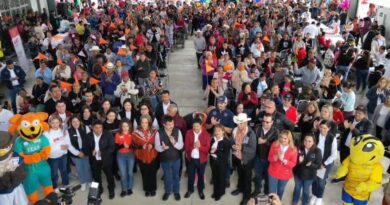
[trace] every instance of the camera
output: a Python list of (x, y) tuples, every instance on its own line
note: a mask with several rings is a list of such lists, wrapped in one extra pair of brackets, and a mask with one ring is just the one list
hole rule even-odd
[(73, 196), (75, 196), (75, 192), (79, 190), (81, 187), (81, 185), (75, 185), (77, 186), (70, 187), (70, 186), (62, 188), (59, 189), (59, 190), (61, 194), (59, 196), (57, 193), (53, 192), (46, 196), (45, 199), (40, 200), (35, 203), (34, 205), (68, 205), (72, 204), (73, 200)]
[[(65, 187), (59, 189), (60, 193), (58, 194), (54, 192), (48, 195), (43, 199), (38, 201), (33, 205), (71, 205), (73, 202), (73, 196), (74, 198), (76, 192), (81, 188), (81, 187), (80, 183), (79, 185)], [(92, 182), (89, 190), (87, 204), (90, 205), (100, 205), (102, 201), (100, 197), (99, 186), (99, 184), (95, 182)]]
[(99, 190), (99, 183), (95, 182), (92, 182), (90, 186), (89, 192), (88, 195), (88, 199), (87, 204), (90, 205), (100, 205), (102, 201), (101, 197), (100, 196), (101, 192)]

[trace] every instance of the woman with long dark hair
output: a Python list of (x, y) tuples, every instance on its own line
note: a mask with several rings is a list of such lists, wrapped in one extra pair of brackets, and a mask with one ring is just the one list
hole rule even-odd
[(76, 169), (81, 185), (81, 190), (84, 191), (88, 185), (88, 184), (92, 182), (92, 177), (90, 165), (89, 158), (86, 154), (87, 153), (86, 140), (87, 135), (90, 131), (90, 128), (82, 123), (80, 118), (76, 115), (69, 118), (69, 128), (68, 130), (70, 141), (69, 149), (72, 162), (75, 164)]
[(315, 139), (313, 135), (309, 134), (304, 136), (303, 145), (299, 150), (299, 153), (297, 165), (294, 169), (294, 177), (295, 185), (293, 195), (293, 205), (297, 205), (300, 198), (301, 193), (301, 189), (303, 190), (303, 194), (302, 205), (308, 205), (310, 200), (310, 188), (313, 182), (317, 175), (317, 171), (320, 167), (322, 162), (322, 157), (321, 150), (316, 147)]

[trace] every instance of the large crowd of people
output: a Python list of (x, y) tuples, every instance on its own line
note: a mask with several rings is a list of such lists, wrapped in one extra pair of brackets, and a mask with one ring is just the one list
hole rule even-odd
[[(295, 205), (301, 200), (303, 204), (321, 205), (329, 178), (336, 161), (348, 158), (351, 139), (362, 134), (374, 134), (386, 145), (390, 145), (390, 121), (389, 68), (390, 56), (387, 52), (384, 27), (369, 16), (363, 19), (348, 18), (346, 10), (338, 0), (324, 1), (246, 1), (231, 3), (224, 1), (212, 1), (207, 4), (191, 2), (174, 5), (158, 1), (154, 5), (134, 4), (121, 0), (105, 0), (94, 6), (85, 2), (79, 5), (61, 3), (57, 16), (30, 11), (13, 19), (36, 69), (34, 76), (35, 83), (30, 93), (24, 85), (30, 78), (26, 76), (25, 69), (14, 63), (13, 59), (5, 59), (5, 65), (0, 74), (1, 81), (8, 90), (10, 101), (0, 108), (0, 129), (6, 131), (8, 120), (13, 114), (43, 111), (49, 114), (49, 129), (43, 134), (50, 141), (51, 151), (48, 161), (51, 168), (51, 178), (55, 189), (69, 184), (69, 174), (75, 171), (84, 191), (92, 181), (102, 183), (102, 170), (106, 176), (109, 199), (114, 199), (116, 182), (120, 182), (121, 188), (120, 197), (132, 196), (134, 172), (140, 171), (142, 178), (142, 185), (145, 197), (155, 197), (157, 188), (157, 171), (162, 168), (165, 194), (161, 197), (165, 202), (172, 194), (175, 200), (181, 200), (180, 181), (189, 180), (184, 198), (189, 198), (197, 188), (199, 199), (205, 199), (205, 171), (208, 163), (211, 168), (212, 197), (217, 201), (226, 193), (226, 187), (237, 186), (232, 195), (242, 195), (241, 204), (253, 203), (251, 197), (271, 195), (282, 200), (287, 182), (294, 179), (295, 185), (291, 203)], [(204, 92), (205, 110), (199, 110), (183, 115), (179, 114), (180, 105), (174, 102), (166, 84), (169, 55), (176, 50), (176, 45), (183, 38), (192, 40), (195, 48), (194, 53)], [(234, 171), (238, 176), (237, 184), (229, 178)], [(358, 100), (365, 97), (368, 101), (367, 105)], [(328, 36), (337, 36), (337, 42)]]

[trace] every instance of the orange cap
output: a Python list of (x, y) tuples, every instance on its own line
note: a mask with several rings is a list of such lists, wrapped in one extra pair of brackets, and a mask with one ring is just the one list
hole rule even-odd
[(33, 59), (36, 60), (34, 59), (42, 60), (47, 59), (49, 58), (45, 55), (41, 53), (40, 53)]
[(71, 91), (72, 89), (72, 84), (68, 83), (69, 82), (59, 81), (60, 85), (61, 88), (67, 90), (67, 91)]
[(99, 45), (107, 45), (108, 43), (108, 41), (104, 40), (106, 39), (100, 38), (99, 41)]

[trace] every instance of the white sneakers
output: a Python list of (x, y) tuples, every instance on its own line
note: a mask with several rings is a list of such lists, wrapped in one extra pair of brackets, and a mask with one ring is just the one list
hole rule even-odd
[(317, 198), (314, 196), (312, 196), (310, 201), (310, 205), (322, 205), (322, 198)]
[(81, 191), (85, 191), (87, 186), (87, 183), (83, 183), (82, 185), (81, 183)]
[(317, 198), (314, 196), (312, 196), (310, 201), (310, 205), (315, 205)]

